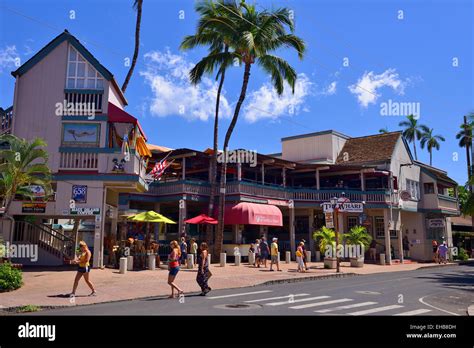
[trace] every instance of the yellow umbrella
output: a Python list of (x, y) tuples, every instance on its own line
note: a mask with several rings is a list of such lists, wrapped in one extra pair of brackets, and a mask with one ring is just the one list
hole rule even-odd
[(162, 223), (175, 224), (177, 223), (168, 218), (160, 214), (153, 211), (149, 211), (147, 212), (143, 212), (132, 216), (128, 218), (129, 220), (137, 222), (145, 222)]

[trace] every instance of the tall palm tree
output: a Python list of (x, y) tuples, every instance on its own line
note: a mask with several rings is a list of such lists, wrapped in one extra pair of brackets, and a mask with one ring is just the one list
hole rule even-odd
[(383, 128), (379, 129), (379, 133), (383, 134), (388, 133), (389, 133), (388, 127)]
[[(234, 23), (229, 17), (229, 10), (233, 12), (239, 12), (241, 8), (236, 5), (235, 1), (224, 0), (220, 0), (218, 4), (212, 1), (205, 1), (197, 3), (196, 10), (200, 15), (200, 19), (197, 27), (196, 34), (187, 36), (182, 41), (180, 48), (184, 50), (188, 50), (200, 46), (208, 46), (208, 55), (204, 57), (194, 66), (189, 75), (192, 84), (198, 84), (201, 80), (204, 74), (211, 74), (217, 69), (216, 80), (219, 80), (216, 98), (214, 121), (213, 152), (211, 161), (210, 178), (211, 191), (208, 209), (208, 215), (213, 217), (214, 211), (214, 199), (217, 189), (216, 180), (217, 172), (218, 139), (219, 119), (220, 99), (225, 79), (226, 69), (232, 65), (234, 58), (238, 58), (229, 49), (230, 45), (237, 41), (239, 34)], [(209, 224), (205, 235), (208, 242), (212, 242), (211, 227)], [(223, 9), (227, 6), (228, 10)]]
[(132, 62), (123, 84), (121, 89), (124, 94), (126, 90), (134, 70), (138, 57), (140, 42), (140, 32), (141, 24), (142, 8), (143, 0), (135, 0), (133, 6), (133, 7), (137, 12), (135, 31), (135, 44), (134, 53), (132, 58)]
[[(294, 25), (288, 9), (283, 8), (272, 11), (257, 11), (254, 5), (242, 3), (243, 12), (230, 12), (230, 16), (237, 26), (240, 36), (238, 41), (233, 48), (240, 61), (244, 66), (244, 72), (240, 95), (235, 107), (232, 119), (225, 135), (223, 147), (224, 154), (228, 149), (229, 142), (239, 116), (240, 110), (245, 99), (252, 65), (256, 63), (267, 73), (271, 76), (272, 83), (278, 95), (282, 94), (284, 90), (284, 82), (288, 83), (294, 93), (297, 74), (293, 67), (282, 58), (272, 54), (276, 50), (286, 47), (293, 48), (298, 52), (298, 56), (301, 60), (306, 47), (302, 39), (292, 34), (294, 30)], [(215, 253), (219, 254), (222, 248), (224, 223), (224, 212), (227, 164), (224, 162), (221, 167), (218, 226), (215, 243), (216, 247)], [(288, 27), (291, 33), (286, 32)]]
[(415, 158), (417, 161), (416, 142), (416, 141), (421, 139), (422, 131), (421, 129), (422, 125), (420, 125), (414, 115), (408, 115), (406, 120), (399, 123), (400, 128), (401, 127), (405, 127), (405, 128), (402, 133), (403, 137), (409, 142), (413, 142), (413, 147)]
[(470, 149), (472, 145), (473, 137), (473, 123), (468, 123), (466, 115), (464, 118), (464, 123), (460, 125), (461, 130), (456, 134), (456, 137), (459, 141), (459, 146), (466, 149), (466, 157), (467, 165), (468, 179), (472, 175), (471, 160), (471, 156)]
[(433, 128), (429, 128), (426, 126), (422, 125), (421, 127), (423, 134), (422, 132), (421, 139), (420, 143), (423, 150), (426, 145), (428, 151), (430, 155), (430, 167), (432, 164), (432, 150), (434, 149), (439, 150), (440, 146), (440, 141), (445, 141), (444, 137), (440, 135), (433, 135)]

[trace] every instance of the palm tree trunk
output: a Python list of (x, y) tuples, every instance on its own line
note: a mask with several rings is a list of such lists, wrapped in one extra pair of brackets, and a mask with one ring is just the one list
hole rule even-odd
[(416, 136), (413, 141), (413, 146), (415, 158), (416, 161), (417, 159), (416, 144)]
[[(226, 174), (227, 164), (225, 159), (221, 165), (220, 191), (219, 200), (219, 205), (218, 226), (215, 241), (215, 250), (214, 248), (215, 257), (219, 257), (222, 250), (223, 243), (224, 223), (225, 194), (226, 182)], [(225, 137), (223, 151), (224, 149), (224, 160), (226, 157), (227, 149), (232, 133), (237, 121), (241, 107), (245, 99), (250, 75), (251, 64), (246, 62), (244, 71), (243, 80), (240, 96), (235, 108), (233, 117), (226, 133)]]
[(432, 166), (432, 150), (431, 148), (429, 152), (430, 156), (430, 166)]
[[(224, 68), (222, 71), (217, 93), (215, 111), (214, 129), (213, 150), (213, 155), (211, 161), (211, 171), (210, 180), (211, 190), (209, 199), (208, 214), (211, 218), (214, 214), (214, 200), (216, 193), (217, 187), (216, 183), (217, 173), (217, 163), (218, 141), (218, 132), (219, 116), (220, 98), (225, 78), (226, 69)], [(206, 240), (210, 245), (214, 245), (214, 240), (212, 233), (213, 225), (207, 225), (206, 232)], [(223, 52), (228, 53), (229, 48), (226, 44)]]
[(140, 31), (142, 11), (142, 6), (143, 0), (137, 0), (136, 5), (137, 3), (137, 15), (135, 33), (135, 45), (134, 52), (131, 65), (124, 82), (121, 89), (124, 94), (126, 90), (134, 70), (137, 60), (139, 51), (140, 39)]

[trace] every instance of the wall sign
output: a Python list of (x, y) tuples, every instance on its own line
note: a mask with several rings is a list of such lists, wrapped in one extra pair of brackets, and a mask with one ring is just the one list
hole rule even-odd
[(23, 203), (22, 206), (22, 213), (45, 213), (46, 209), (46, 203)]
[(441, 218), (436, 218), (438, 219), (428, 219), (428, 227), (431, 228), (440, 228), (445, 227), (445, 220)]
[(73, 185), (72, 188), (72, 199), (77, 203), (86, 203), (87, 201), (87, 186), (85, 185)]
[(73, 215), (100, 215), (100, 208), (93, 208), (83, 207), (79, 208), (78, 207), (74, 208), (71, 208), (70, 210), (70, 214)]

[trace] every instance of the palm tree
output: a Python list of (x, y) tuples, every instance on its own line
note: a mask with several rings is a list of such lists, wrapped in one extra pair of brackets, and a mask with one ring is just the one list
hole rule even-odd
[(423, 150), (426, 145), (428, 151), (430, 155), (430, 167), (432, 164), (432, 152), (433, 148), (439, 151), (440, 145), (439, 141), (445, 141), (444, 137), (440, 135), (433, 135), (433, 128), (429, 128), (426, 126), (422, 125), (421, 128), (423, 132), (421, 138), (421, 139), (420, 143)]
[(383, 134), (388, 133), (389, 133), (388, 127), (383, 128), (379, 129), (379, 133)]
[[(301, 38), (287, 32), (286, 27), (293, 33), (294, 25), (288, 9), (282, 8), (270, 12), (266, 11), (258, 12), (254, 6), (242, 2), (241, 6), (245, 10), (237, 12), (229, 10), (231, 18), (234, 22), (240, 35), (238, 42), (233, 44), (233, 49), (239, 60), (244, 66), (244, 72), (240, 95), (235, 107), (232, 119), (225, 135), (223, 147), (224, 153), (228, 150), (229, 141), (239, 116), (240, 110), (245, 99), (252, 65), (256, 63), (271, 76), (272, 83), (278, 95), (283, 93), (285, 80), (294, 91), (297, 76), (296, 71), (283, 59), (270, 53), (284, 47), (294, 48), (298, 53), (299, 58), (302, 59), (305, 48), (305, 44)], [(222, 247), (224, 223), (224, 212), (227, 164), (224, 162), (221, 167), (218, 227), (216, 237), (216, 254), (220, 253)]]
[(472, 134), (473, 130), (473, 123), (467, 123), (467, 118), (468, 117), (464, 116), (464, 123), (460, 125), (461, 130), (456, 134), (456, 137), (459, 141), (459, 146), (466, 149), (466, 159), (467, 163), (468, 179), (472, 175), (471, 160), (471, 156), (470, 149), (472, 145), (473, 138)]
[(422, 125), (420, 125), (414, 115), (409, 115), (408, 117), (407, 115), (407, 120), (399, 123), (400, 128), (401, 127), (405, 127), (405, 128), (402, 133), (403, 137), (409, 142), (413, 142), (413, 148), (416, 161), (417, 159), (416, 144), (416, 140), (422, 139), (421, 138), (422, 133), (421, 129)]
[(366, 228), (362, 226), (355, 226), (351, 228), (349, 232), (344, 234), (343, 237), (346, 243), (352, 245), (360, 245), (367, 249), (369, 246), (372, 239), (372, 237), (367, 232)]
[[(184, 50), (188, 50), (200, 46), (208, 46), (209, 53), (196, 64), (190, 72), (189, 76), (192, 84), (198, 84), (205, 73), (212, 74), (214, 70), (218, 70), (216, 78), (219, 82), (216, 98), (214, 121), (213, 152), (210, 171), (210, 179), (211, 191), (208, 209), (208, 215), (213, 217), (214, 211), (214, 199), (217, 189), (216, 181), (217, 173), (218, 135), (220, 99), (225, 78), (227, 68), (231, 66), (236, 55), (229, 51), (229, 46), (237, 40), (239, 34), (236, 30), (234, 23), (229, 17), (229, 10), (235, 12), (239, 12), (240, 8), (232, 1), (220, 0), (218, 4), (211, 1), (197, 3), (196, 10), (200, 15), (200, 19), (198, 25), (195, 35), (190, 35), (185, 37), (182, 42), (180, 48)], [(211, 227), (212, 226), (208, 225), (206, 236), (208, 242), (212, 242)], [(224, 10), (226, 6), (228, 10)]]
[(140, 30), (141, 24), (142, 8), (143, 0), (135, 0), (133, 6), (133, 7), (137, 12), (136, 24), (135, 31), (135, 45), (134, 52), (131, 65), (121, 89), (124, 94), (126, 90), (136, 65), (137, 60), (139, 51), (140, 41)]

